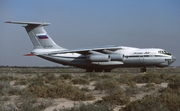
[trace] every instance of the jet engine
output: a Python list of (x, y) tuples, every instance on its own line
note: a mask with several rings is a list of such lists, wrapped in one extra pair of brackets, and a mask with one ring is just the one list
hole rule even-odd
[(111, 54), (109, 55), (111, 59), (111, 61), (123, 61), (124, 57), (124, 55), (120, 54), (119, 54), (113, 53), (115, 54)]
[(87, 61), (94, 62), (103, 62), (116, 61), (123, 61), (124, 57), (124, 55), (118, 54), (90, 54), (92, 55), (87, 55), (86, 58)]
[(93, 55), (92, 53), (91, 55), (87, 55), (86, 58), (87, 61), (94, 62), (107, 62), (111, 60), (110, 56), (105, 54), (95, 54)]

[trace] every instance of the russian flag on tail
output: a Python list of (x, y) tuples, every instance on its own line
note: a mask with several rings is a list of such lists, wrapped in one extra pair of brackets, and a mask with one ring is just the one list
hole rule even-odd
[(42, 40), (43, 39), (48, 39), (48, 36), (45, 34), (42, 35), (41, 33), (41, 35), (37, 34), (38, 39)]

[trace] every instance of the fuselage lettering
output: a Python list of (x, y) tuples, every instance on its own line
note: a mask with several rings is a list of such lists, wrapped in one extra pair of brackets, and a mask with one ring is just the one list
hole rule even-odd
[(143, 52), (135, 52), (132, 54), (143, 54)]

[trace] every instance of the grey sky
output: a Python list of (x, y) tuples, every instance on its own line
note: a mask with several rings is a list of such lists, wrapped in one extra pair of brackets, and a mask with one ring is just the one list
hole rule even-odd
[(177, 57), (177, 60), (172, 65), (176, 66), (180, 66), (180, 23), (180, 1), (178, 0), (117, 0), (58, 0), (54, 1), (46, 0), (33, 0), (29, 1), (23, 0), (1, 0), (0, 3), (0, 65), (19, 66), (59, 66), (59, 64), (53, 63), (42, 59), (37, 57), (26, 57), (22, 54), (28, 53), (34, 48), (24, 28), (19, 25), (14, 25), (2, 23), (9, 20), (20, 21), (36, 21), (49, 22), (52, 24), (44, 29), (48, 32), (48, 33), (57, 44), (63, 47), (71, 49), (74, 48), (78, 48), (94, 46), (113, 45), (119, 45), (136, 47), (143, 48), (154, 48), (156, 47), (163, 48)]

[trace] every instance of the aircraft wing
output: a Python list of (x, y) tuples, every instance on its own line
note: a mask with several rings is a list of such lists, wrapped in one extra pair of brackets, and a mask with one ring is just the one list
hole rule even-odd
[(105, 53), (112, 53), (117, 50), (122, 49), (122, 47), (118, 46), (108, 45), (110, 46), (97, 47), (93, 47), (80, 49), (67, 50), (69, 49), (63, 50), (55, 51), (44, 53), (40, 53), (35, 55), (50, 54), (57, 54), (72, 53), (77, 53), (85, 55), (91, 54), (95, 53), (94, 54), (102, 53), (100, 54)]

